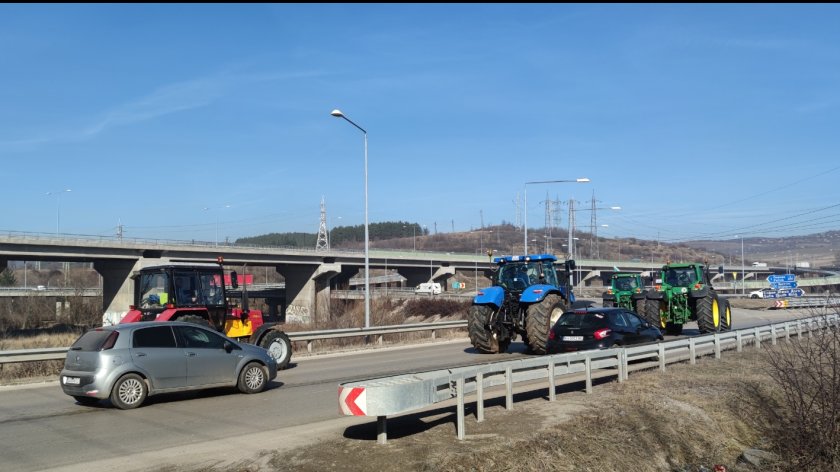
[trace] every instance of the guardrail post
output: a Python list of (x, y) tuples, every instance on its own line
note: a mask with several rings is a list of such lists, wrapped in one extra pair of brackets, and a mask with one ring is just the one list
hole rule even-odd
[(457, 400), (457, 419), (456, 432), (458, 440), (464, 440), (465, 438), (464, 404), (464, 377), (460, 377), (456, 380)]
[(313, 340), (310, 340), (306, 342), (307, 352), (311, 354), (312, 350), (312, 346)]
[(377, 344), (381, 346), (382, 344), (383, 346), (383, 341), (384, 335), (381, 335), (377, 336)]
[(689, 345), (690, 363), (692, 365), (696, 364), (696, 350), (695, 339), (690, 337), (689, 341)]
[(742, 352), (743, 346), (742, 334), (740, 330), (736, 332), (736, 351), (738, 352)]
[(755, 343), (756, 349), (761, 349), (761, 336), (760, 329), (761, 328), (757, 327), (754, 329)]
[(387, 444), (387, 416), (377, 416), (377, 444)]
[(434, 340), (436, 339), (436, 330), (431, 330), (431, 339)]
[(584, 361), (585, 365), (586, 387), (586, 393), (589, 394), (593, 393), (592, 380), (591, 358), (587, 356)]
[(714, 333), (713, 338), (714, 344), (715, 358), (720, 360), (721, 356), (721, 347), (720, 338), (718, 333)]
[(484, 420), (483, 385), (483, 372), (476, 373), (476, 389), (477, 401), (476, 399), (477, 407), (477, 422), (483, 422)]
[(785, 322), (784, 326), (785, 328), (785, 340), (786, 342), (790, 342), (790, 329), (789, 322)]
[(622, 384), (626, 377), (624, 370), (626, 368), (624, 352), (621, 348), (617, 355), (616, 360), (617, 358), (618, 382)]
[(800, 339), (801, 339), (802, 335), (801, 328), (801, 320), (797, 320), (796, 322), (796, 326), (797, 338)]
[(555, 366), (554, 362), (550, 358), (548, 365), (548, 379), (549, 397), (549, 401), (556, 401), (555, 376)]
[(512, 392), (512, 368), (508, 366), (505, 371), (506, 395), (506, 410), (512, 410), (513, 403)]
[(775, 324), (771, 324), (771, 345), (775, 346), (776, 344), (777, 346), (776, 326)]
[(808, 325), (809, 338), (813, 338), (814, 336), (814, 328), (812, 325), (812, 320), (809, 319), (807, 323)]
[(665, 353), (665, 349), (664, 345), (660, 343), (658, 347), (659, 364), (659, 368), (663, 373), (666, 369)]

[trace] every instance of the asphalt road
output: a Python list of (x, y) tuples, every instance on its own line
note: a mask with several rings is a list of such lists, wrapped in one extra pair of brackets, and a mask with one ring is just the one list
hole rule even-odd
[[(374, 377), (510, 359), (524, 355), (522, 342), (513, 343), (510, 354), (480, 355), (474, 352), (467, 339), (447, 342), (347, 354), (294, 358), (292, 368), (281, 372), (267, 391), (254, 395), (239, 394), (231, 388), (151, 397), (143, 407), (127, 411), (115, 410), (106, 404), (96, 407), (80, 406), (63, 393), (57, 382), (33, 386), (0, 388), (0, 440), (3, 470), (30, 471), (55, 468), (67, 470), (113, 470), (119, 464), (121, 470), (136, 470), (162, 463), (177, 464), (188, 457), (205, 457), (208, 461), (229, 459), (232, 454), (254, 454), (300, 440), (310, 430), (341, 430), (350, 424), (367, 421), (372, 418), (341, 418), (338, 413), (337, 390), (338, 383)], [(760, 311), (733, 309), (734, 328), (746, 328), (808, 315), (791, 311)], [(698, 334), (694, 323), (685, 326), (684, 335)]]

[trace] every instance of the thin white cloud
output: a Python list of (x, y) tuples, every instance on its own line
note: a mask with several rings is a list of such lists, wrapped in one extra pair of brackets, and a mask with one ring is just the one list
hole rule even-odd
[(10, 150), (30, 149), (47, 143), (73, 141), (82, 141), (91, 139), (113, 128), (152, 120), (164, 116), (210, 105), (233, 89), (249, 84), (316, 76), (321, 74), (313, 72), (283, 73), (268, 72), (251, 74), (221, 74), (162, 86), (143, 97), (117, 106), (102, 113), (99, 118), (91, 119), (92, 123), (75, 130), (53, 132), (39, 136), (7, 141), (0, 141), (0, 147)]

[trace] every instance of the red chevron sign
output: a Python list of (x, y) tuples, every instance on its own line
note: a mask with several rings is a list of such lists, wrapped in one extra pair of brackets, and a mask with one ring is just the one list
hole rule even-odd
[(360, 416), (367, 416), (366, 409), (367, 409), (365, 387), (351, 387), (349, 388), (339, 387), (339, 401), (340, 413), (345, 415)]

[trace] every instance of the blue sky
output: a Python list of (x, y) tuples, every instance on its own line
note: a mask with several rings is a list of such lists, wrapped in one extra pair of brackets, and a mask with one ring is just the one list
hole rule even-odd
[[(780, 236), (840, 229), (840, 7), (833, 5), (0, 5), (0, 150), (3, 206), (0, 230), (112, 236), (121, 222), (126, 237), (214, 241), (275, 232), (318, 230), (320, 199), (325, 197), (330, 226), (362, 224), (364, 212), (363, 133), (329, 114), (336, 107), (368, 131), (370, 221), (412, 221), (443, 232), (466, 230), (517, 220), (515, 200), (524, 198), (525, 182), (589, 177), (590, 184), (527, 185), (529, 228), (545, 225), (545, 199), (576, 200), (578, 231), (588, 229), (593, 192), (599, 209), (619, 204), (621, 211), (598, 210), (599, 235), (674, 241), (742, 236)], [(566, 227), (569, 215), (564, 205), (559, 226)]]

